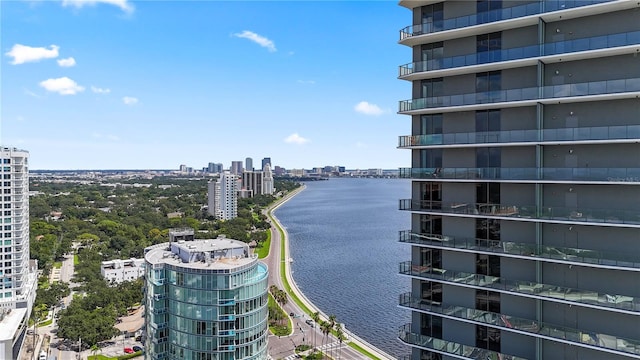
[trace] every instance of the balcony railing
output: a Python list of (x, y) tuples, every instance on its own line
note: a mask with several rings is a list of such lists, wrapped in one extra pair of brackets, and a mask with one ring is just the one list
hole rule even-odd
[(544, 206), (538, 207), (531, 205), (482, 204), (478, 203), (452, 203), (437, 201), (402, 199), (399, 202), (399, 210), (417, 211), (436, 213), (468, 215), (477, 215), (485, 217), (507, 217), (527, 219), (535, 219), (557, 221), (569, 221), (576, 222), (624, 224), (635, 225), (640, 224), (640, 209), (630, 210), (607, 209), (577, 208)]
[(579, 7), (608, 2), (613, 0), (547, 0), (539, 2), (488, 11), (476, 14), (447, 19), (428, 24), (420, 24), (406, 27), (400, 31), (400, 41), (410, 37), (420, 35), (466, 27), (492, 22), (511, 19)]
[(532, 260), (545, 259), (555, 260), (564, 263), (573, 263), (579, 265), (597, 265), (622, 269), (640, 269), (640, 256), (630, 253), (616, 253), (577, 248), (557, 247), (524, 243), (466, 238), (461, 238), (432, 234), (419, 234), (406, 230), (399, 232), (399, 242), (431, 246), (439, 248), (447, 248), (465, 250), (483, 251), (489, 253), (522, 256), (526, 256)]
[(446, 270), (420, 265), (415, 265), (410, 261), (400, 263), (400, 274), (441, 281), (446, 283), (461, 284), (519, 294), (526, 297), (553, 299), (578, 305), (608, 309), (620, 310), (626, 313), (632, 313), (640, 315), (640, 299), (635, 297), (625, 295), (600, 293), (593, 291), (525, 281), (509, 280), (497, 277), (464, 272)]
[(454, 95), (437, 96), (400, 101), (399, 104), (399, 113), (417, 110), (444, 107), (459, 106), (494, 103), (534, 100), (550, 99), (568, 97), (574, 97), (620, 93), (640, 91), (640, 78), (625, 79), (598, 81), (579, 83), (556, 85), (505, 90)]
[(548, 338), (571, 342), (579, 346), (584, 345), (591, 347), (597, 347), (618, 352), (640, 355), (640, 340), (623, 338), (613, 335), (596, 333), (534, 320), (458, 306), (439, 306), (419, 298), (414, 298), (411, 293), (400, 294), (399, 304), (400, 306), (423, 311), (451, 318), (463, 319), (477, 323), (490, 325), (507, 330), (512, 329), (535, 335), (540, 335)]
[(640, 44), (640, 31), (629, 32), (556, 42), (552, 42), (541, 45), (534, 45), (509, 49), (489, 51), (451, 57), (440, 58), (406, 64), (399, 67), (399, 77), (406, 76), (414, 73), (468, 66), (490, 63), (523, 59), (601, 49)]
[(451, 179), (474, 180), (509, 180), (550, 181), (587, 181), (610, 182), (640, 182), (640, 168), (573, 168), (569, 167), (553, 168), (549, 167), (537, 168), (534, 167), (522, 168), (491, 167), (493, 168), (399, 168), (399, 178), (424, 179)]
[(640, 125), (631, 125), (627, 126), (613, 126), (591, 127), (532, 130), (517, 130), (486, 132), (477, 132), (455, 133), (422, 135), (404, 136), (399, 137), (398, 147), (403, 148), (409, 148), (415, 146), (446, 145), (465, 144), (490, 143), (531, 142), (564, 141), (620, 140), (623, 139), (640, 139)]
[(399, 329), (398, 338), (403, 342), (409, 345), (416, 346), (424, 348), (431, 349), (443, 354), (448, 354), (457, 355), (457, 357), (465, 357), (471, 359), (492, 359), (515, 360), (526, 360), (523, 358), (504, 354), (481, 348), (443, 340), (411, 332), (411, 324), (406, 324)]

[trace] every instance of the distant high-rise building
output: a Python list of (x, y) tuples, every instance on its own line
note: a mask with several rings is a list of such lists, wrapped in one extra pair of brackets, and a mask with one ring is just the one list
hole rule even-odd
[(242, 182), (241, 189), (247, 190), (251, 192), (251, 196), (262, 195), (263, 177), (263, 171), (244, 171), (242, 175)]
[(223, 170), (223, 165), (219, 163), (215, 163), (211, 162), (209, 164), (208, 162), (207, 172), (210, 173), (221, 173)]
[(30, 260), (29, 213), (28, 151), (0, 146), (0, 187), (2, 194), (0, 200), (3, 213), (2, 229), (0, 230), (2, 261), (0, 261), (0, 359), (19, 359), (28, 324), (36, 294), (37, 282), (37, 265), (35, 260)]
[(232, 161), (231, 165), (230, 172), (235, 175), (241, 175), (243, 171), (243, 165), (242, 161)]
[(251, 157), (247, 157), (245, 160), (245, 170), (249, 171), (253, 171), (254, 170), (253, 165), (253, 159)]
[(282, 167), (278, 166), (275, 166), (274, 169), (274, 175), (277, 176), (281, 176), (285, 175), (286, 171), (286, 169)]
[(220, 184), (220, 218), (224, 220), (229, 220), (237, 217), (237, 206), (238, 176), (225, 171), (222, 174), (219, 180)]
[(274, 191), (275, 191), (274, 184), (273, 174), (272, 173), (270, 164), (266, 164), (263, 170), (262, 189), (262, 194), (267, 195), (273, 195)]
[(187, 166), (183, 164), (182, 163), (179, 167), (179, 171), (182, 173), (188, 172), (187, 171)]
[(213, 216), (217, 218), (221, 218), (220, 209), (220, 198), (221, 192), (220, 185), (221, 183), (219, 179), (208, 182), (208, 213)]
[(636, 1), (601, 0), (577, 1), (552, 0), (502, 1), (430, 1), (400, 0), (400, 5), (411, 10), (410, 25), (400, 31), (400, 43), (411, 48), (412, 56), (399, 69), (400, 78), (411, 82), (412, 98), (399, 102), (399, 113), (411, 116), (410, 135), (400, 137), (398, 147), (411, 150), (411, 168), (400, 168), (400, 177), (412, 179), (412, 197), (399, 202), (400, 209), (411, 213), (411, 228), (400, 232), (399, 241), (410, 245), (410, 256), (398, 267), (401, 275), (411, 280), (411, 291), (399, 296), (399, 306), (411, 312), (411, 322), (399, 328), (399, 339), (409, 346), (408, 360), (439, 359), (640, 359), (640, 4)]
[(190, 359), (267, 359), (268, 315), (268, 269), (250, 250), (248, 244), (240, 241), (220, 237), (216, 239), (186, 241), (181, 240), (155, 245), (145, 249), (145, 325), (147, 336), (145, 342), (145, 358), (157, 360)]
[(266, 157), (262, 159), (261, 165), (261, 169), (265, 169), (264, 168), (266, 164), (270, 164), (273, 168), (273, 162), (272, 164), (271, 159), (270, 157)]

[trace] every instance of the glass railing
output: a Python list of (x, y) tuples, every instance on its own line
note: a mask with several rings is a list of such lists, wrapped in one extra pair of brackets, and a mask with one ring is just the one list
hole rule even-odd
[(449, 30), (492, 22), (511, 19), (533, 15), (556, 11), (602, 3), (608, 2), (613, 0), (544, 0), (546, 1), (537, 2), (484, 12), (476, 14), (442, 20), (427, 24), (420, 24), (406, 27), (400, 31), (400, 41), (413, 36)]
[(406, 324), (399, 328), (398, 338), (406, 344), (434, 350), (444, 354), (448, 354), (457, 355), (457, 357), (465, 357), (469, 359), (512, 360), (526, 360), (523, 358), (504, 354), (489, 350), (435, 338), (411, 332), (411, 324)]
[(568, 167), (556, 168), (545, 167), (539, 168), (532, 167), (526, 168), (517, 168), (494, 167), (490, 168), (399, 168), (399, 178), (424, 179), (460, 179), (467, 180), (471, 179), (486, 180), (513, 180), (552, 181), (587, 181), (610, 182), (618, 181), (627, 182), (640, 182), (640, 168), (572, 168)]
[(583, 289), (577, 289), (527, 281), (509, 280), (498, 277), (471, 273), (440, 269), (427, 266), (415, 265), (410, 261), (400, 263), (400, 274), (414, 276), (432, 280), (437, 280), (448, 283), (462, 284), (519, 294), (527, 297), (542, 298), (571, 302), (576, 305), (589, 305), (596, 307), (620, 310), (627, 312), (640, 313), (640, 299), (632, 296), (613, 294), (606, 294)]
[(640, 31), (629, 32), (562, 41), (516, 48), (490, 51), (423, 61), (406, 64), (399, 67), (399, 77), (421, 72), (454, 68), (481, 64), (515, 60), (568, 53), (601, 49), (632, 45), (640, 43)]
[(399, 104), (399, 112), (403, 112), (424, 109), (444, 107), (506, 102), (533, 100), (567, 97), (574, 97), (640, 91), (640, 78), (599, 81), (581, 83), (567, 84), (494, 91), (442, 96), (437, 96), (400, 101)]
[(399, 138), (398, 147), (405, 148), (416, 146), (443, 145), (489, 143), (530, 142), (559, 141), (577, 141), (600, 140), (627, 139), (640, 139), (640, 125), (629, 125), (625, 126), (609, 126), (572, 128), (516, 130), (485, 132), (477, 132), (400, 136)]
[(631, 268), (640, 269), (640, 256), (630, 253), (622, 253), (608, 252), (577, 248), (559, 247), (494, 240), (489, 240), (470, 238), (460, 238), (436, 234), (414, 233), (409, 230), (399, 231), (399, 242), (453, 249), (483, 251), (489, 253), (509, 255), (526, 256), (532, 260), (543, 259), (559, 260), (565, 263), (596, 265), (626, 269)]
[(426, 311), (430, 313), (461, 319), (473, 321), (478, 323), (490, 325), (503, 329), (509, 329), (518, 330), (526, 333), (545, 336), (552, 339), (557, 339), (571, 342), (578, 345), (584, 344), (618, 352), (640, 354), (640, 340), (622, 338), (614, 335), (604, 334), (572, 328), (544, 322), (469, 308), (458, 306), (439, 306), (419, 298), (413, 298), (411, 293), (400, 294), (399, 305), (404, 307)]
[(420, 211), (439, 213), (448, 213), (455, 214), (506, 217), (529, 219), (554, 220), (580, 222), (624, 224), (640, 225), (640, 208), (632, 210), (606, 209), (560, 207), (551, 207), (547, 206), (537, 207), (533, 205), (518, 205), (488, 204), (432, 201), (424, 200), (400, 199), (399, 204), (399, 210)]

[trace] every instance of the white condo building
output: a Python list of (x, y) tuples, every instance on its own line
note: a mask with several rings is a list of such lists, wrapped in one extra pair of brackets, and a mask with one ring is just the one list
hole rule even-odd
[(263, 169), (262, 194), (269, 195), (271, 195), (275, 192), (273, 175), (272, 173), (270, 164), (266, 163)]
[(119, 259), (108, 261), (103, 261), (101, 264), (101, 276), (111, 283), (118, 284), (127, 281), (132, 281), (142, 277), (144, 274), (144, 259), (138, 259), (132, 258), (123, 260)]
[(224, 171), (218, 180), (210, 182), (208, 186), (208, 197), (209, 213), (217, 218), (224, 220), (229, 220), (237, 217), (238, 178), (238, 176), (230, 173), (229, 171)]
[(3, 259), (0, 263), (0, 359), (14, 359), (19, 357), (26, 330), (36, 293), (37, 267), (35, 261), (29, 261), (29, 243), (28, 152), (14, 148), (0, 147), (0, 188), (2, 192), (0, 203), (2, 210), (2, 226), (0, 233), (1, 250)]

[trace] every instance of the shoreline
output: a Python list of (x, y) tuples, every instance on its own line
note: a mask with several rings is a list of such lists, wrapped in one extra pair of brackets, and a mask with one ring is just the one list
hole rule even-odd
[[(288, 194), (272, 207), (268, 208), (267, 213), (272, 222), (272, 228), (275, 226), (283, 234), (282, 239), (281, 249), (276, 249), (280, 257), (283, 252), (285, 256), (279, 260), (280, 267), (284, 266), (284, 277), (283, 282), (288, 284), (293, 295), (312, 313), (317, 311), (323, 320), (326, 321), (330, 318), (322, 310), (310, 301), (298, 287), (292, 275), (291, 264), (293, 260), (290, 254), (288, 234), (286, 229), (279, 220), (273, 213), (276, 210), (282, 205), (295, 196), (307, 188), (303, 183), (301, 187)], [(352, 342), (357, 346), (361, 348), (378, 359), (392, 360), (396, 358), (371, 344), (350, 331), (342, 324), (344, 333), (347, 337), (347, 341)], [(282, 269), (278, 269), (282, 277)], [(269, 256), (273, 255), (270, 252)]]

